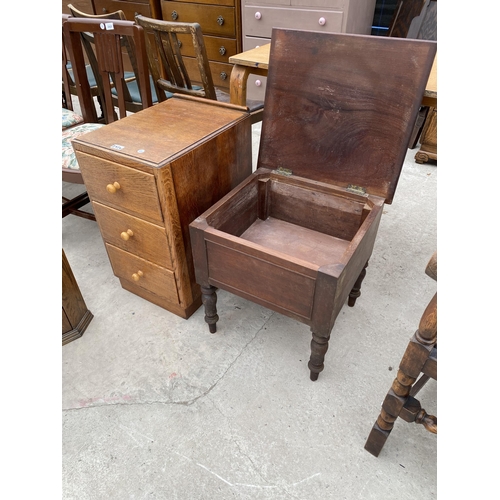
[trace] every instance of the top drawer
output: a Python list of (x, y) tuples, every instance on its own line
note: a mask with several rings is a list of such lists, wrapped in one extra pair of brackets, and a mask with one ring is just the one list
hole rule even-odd
[(75, 151), (88, 193), (93, 201), (98, 201), (109, 206), (143, 217), (152, 221), (162, 222), (163, 218), (154, 175), (123, 166), (79, 151)]
[(245, 6), (243, 13), (243, 20), (245, 35), (271, 38), (272, 29), (273, 27), (327, 32), (332, 33), (340, 33), (342, 30), (343, 12), (339, 11), (310, 10), (289, 8)]
[(96, 15), (114, 12), (120, 10), (122, 10), (128, 20), (135, 21), (135, 15), (140, 14), (149, 17), (153, 17), (148, 0), (145, 2), (137, 2), (118, 0), (94, 0)]
[(204, 35), (209, 34), (219, 36), (236, 37), (235, 20), (235, 7), (212, 5), (195, 4), (180, 2), (162, 2), (162, 12), (163, 20), (168, 21), (174, 21), (194, 23), (199, 23)]

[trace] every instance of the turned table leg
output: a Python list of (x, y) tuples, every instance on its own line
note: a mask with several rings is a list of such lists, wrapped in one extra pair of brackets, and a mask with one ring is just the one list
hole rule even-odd
[(349, 295), (348, 304), (349, 307), (353, 307), (355, 304), (357, 299), (361, 294), (361, 285), (366, 275), (366, 269), (368, 266), (368, 262), (367, 262), (362, 270), (351, 291)]
[(216, 324), (219, 319), (216, 306), (217, 300), (216, 287), (208, 285), (209, 286), (201, 286), (202, 298), (202, 302), (204, 306), (205, 310), (205, 322), (209, 325), (209, 329), (210, 333), (216, 333)]
[(317, 380), (320, 372), (324, 370), (324, 361), (325, 355), (328, 349), (328, 344), (330, 336), (324, 337), (318, 335), (313, 332), (312, 333), (311, 350), (311, 354), (308, 366), (310, 370), (310, 378), (313, 382)]

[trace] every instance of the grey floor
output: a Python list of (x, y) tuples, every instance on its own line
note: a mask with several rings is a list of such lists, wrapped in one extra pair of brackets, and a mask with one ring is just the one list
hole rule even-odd
[[(62, 244), (88, 307), (95, 316), (82, 338), (62, 347), (62, 435), (63, 499), (109, 499), (274, 499), (344, 499), (425, 500), (437, 497), (437, 438), (421, 427), (398, 420), (378, 459), (362, 448), (393, 380), (404, 350), (437, 286), (423, 271), (437, 244), (436, 198), (437, 186), (437, 165), (414, 163), (416, 149), (408, 151), (393, 204), (386, 206), (360, 297), (354, 308), (344, 307), (334, 326), (323, 370), (317, 382), (310, 382), (308, 368), (310, 333), (307, 326), (223, 291), (218, 292), (219, 321), (217, 334), (209, 334), (201, 308), (186, 321), (122, 289), (114, 276), (96, 223), (72, 216), (62, 220)], [(431, 380), (418, 395), (428, 413), (437, 414), (437, 384)], [(254, 127), (254, 152), (258, 150), (260, 124)], [(82, 187), (63, 183), (63, 193), (73, 193)]]

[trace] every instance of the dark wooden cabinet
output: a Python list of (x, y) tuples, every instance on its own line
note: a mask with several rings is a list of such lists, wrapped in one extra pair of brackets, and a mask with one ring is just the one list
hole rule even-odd
[[(229, 62), (229, 57), (242, 51), (241, 34), (241, 8), (239, 0), (161, 0), (162, 19), (166, 21), (195, 22), (200, 24), (203, 34), (215, 86), (225, 91), (229, 91), (230, 74), (233, 66)], [(181, 48), (188, 71), (193, 67), (192, 74), (197, 74), (194, 70), (196, 64), (195, 60), (189, 52), (185, 52), (182, 45)]]

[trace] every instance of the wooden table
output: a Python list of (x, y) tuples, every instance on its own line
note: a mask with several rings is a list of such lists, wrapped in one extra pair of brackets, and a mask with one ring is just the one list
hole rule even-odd
[(247, 96), (247, 82), (249, 74), (255, 74), (261, 76), (267, 76), (268, 72), (269, 57), (270, 51), (270, 43), (266, 44), (233, 56), (229, 57), (229, 62), (234, 64), (231, 74), (230, 81), (230, 103), (246, 106)]
[[(249, 74), (255, 74), (261, 76), (267, 76), (269, 64), (270, 43), (261, 46), (230, 57), (228, 61), (234, 65), (231, 73), (230, 82), (230, 102), (237, 105), (246, 106), (247, 86), (247, 82)], [(421, 105), (430, 107), (423, 127), (420, 141), (422, 145), (416, 154), (415, 159), (418, 163), (424, 163), (430, 159), (437, 160), (437, 54), (426, 86)]]

